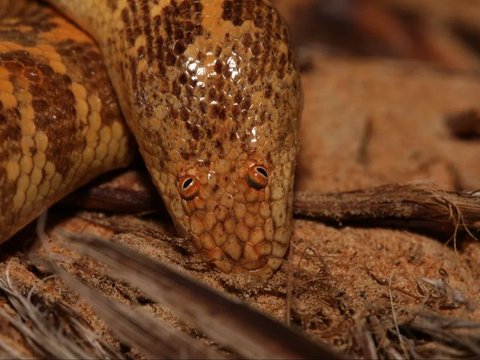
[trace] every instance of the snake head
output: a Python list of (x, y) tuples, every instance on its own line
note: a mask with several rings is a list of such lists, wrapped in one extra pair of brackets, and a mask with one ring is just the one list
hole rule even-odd
[(295, 165), (296, 143), (293, 132), (284, 139), (280, 146), (275, 146), (271, 139), (255, 137), (257, 141), (264, 140), (262, 144), (246, 152), (240, 146), (231, 148), (224, 156), (214, 155), (210, 161), (193, 163), (181, 170), (177, 176), (177, 189), (181, 205), (180, 213), (184, 212), (183, 219), (177, 226), (183, 234), (192, 239), (196, 247), (204, 253), (209, 261), (213, 262), (218, 268), (225, 272), (250, 271), (268, 277), (280, 266), (288, 248), (292, 230), (292, 208), (293, 178)]
[[(191, 239), (210, 261), (225, 272), (249, 271), (268, 276), (279, 267), (288, 248), (292, 229), (293, 178), (297, 148), (297, 133), (301, 104), (301, 88), (286, 24), (269, 1), (212, 0), (174, 2), (156, 7), (156, 30), (127, 43), (125, 52), (134, 54), (128, 63), (114, 64), (111, 68), (130, 84), (121, 103), (125, 109), (133, 109), (125, 118), (138, 141), (142, 155), (179, 233)], [(125, 18), (127, 40), (137, 30)], [(144, 42), (152, 45), (153, 51), (145, 50)]]

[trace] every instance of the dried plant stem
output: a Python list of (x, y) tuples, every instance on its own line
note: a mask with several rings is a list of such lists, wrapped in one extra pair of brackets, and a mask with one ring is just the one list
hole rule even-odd
[(163, 359), (173, 358), (190, 359), (218, 359), (223, 357), (214, 350), (206, 347), (195, 339), (175, 330), (169, 325), (147, 313), (110, 299), (102, 295), (85, 285), (52, 262), (47, 264), (51, 269), (77, 292), (99, 313), (101, 318), (109, 325), (112, 330), (122, 341), (136, 346), (147, 354), (152, 358)]
[(362, 225), (367, 225), (369, 221), (376, 226), (385, 225), (410, 227), (439, 232), (466, 231), (472, 236), (480, 230), (480, 193), (460, 193), (441, 190), (425, 185), (405, 185), (391, 184), (357, 191), (322, 194), (309, 192), (299, 192), (295, 193), (294, 214), (323, 221), (339, 223), (362, 221)]
[(231, 299), (220, 293), (187, 276), (171, 267), (114, 242), (105, 241), (97, 237), (88, 235), (79, 236), (71, 233), (63, 233), (71, 241), (69, 245), (103, 262), (112, 269), (115, 275), (134, 284), (154, 300), (169, 307), (176, 314), (216, 342), (232, 350), (243, 358), (293, 358), (298, 359), (319, 358), (340, 359), (339, 355), (328, 346), (310, 340), (302, 334), (238, 301)]

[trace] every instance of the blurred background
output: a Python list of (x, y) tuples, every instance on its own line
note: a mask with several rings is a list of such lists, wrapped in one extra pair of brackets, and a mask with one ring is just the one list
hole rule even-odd
[(301, 129), (301, 152), (298, 158), (297, 189), (325, 192), (345, 191), (391, 183), (422, 182), (453, 190), (475, 190), (480, 188), (480, 168), (478, 164), (480, 151), (480, 0), (273, 0), (289, 23), (301, 70), (304, 99), (304, 108)]
[(328, 55), (342, 55), (368, 57), (386, 57), (416, 60), (440, 65), (451, 69), (479, 71), (480, 65), (480, 0), (275, 0), (274, 2), (289, 21), (295, 41), (299, 49), (314, 48)]

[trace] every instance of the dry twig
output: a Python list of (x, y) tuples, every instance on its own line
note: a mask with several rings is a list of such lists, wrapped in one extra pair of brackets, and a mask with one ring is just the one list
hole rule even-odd
[(409, 227), (436, 232), (451, 233), (457, 229), (469, 232), (472, 236), (480, 230), (480, 193), (459, 193), (440, 190), (424, 185), (404, 185), (390, 184), (363, 190), (347, 192), (324, 194), (308, 192), (297, 192), (295, 196), (294, 209), (295, 214), (323, 221), (341, 224), (348, 222), (357, 222), (362, 221), (362, 226), (368, 222), (372, 225), (377, 226), (387, 225), (401, 227)]
[(81, 295), (82, 299), (86, 300), (92, 307), (109, 326), (116, 335), (124, 342), (136, 346), (152, 358), (159, 359), (212, 359), (221, 358), (222, 356), (214, 350), (198, 342), (199, 341), (175, 330), (169, 325), (162, 321), (153, 317), (149, 313), (142, 312), (101, 295), (96, 291), (83, 284), (65, 271), (53, 263), (48, 263), (49, 267), (71, 287)]
[(107, 264), (115, 275), (134, 284), (151, 298), (167, 306), (175, 312), (179, 317), (193, 325), (202, 332), (218, 343), (225, 346), (241, 356), (247, 358), (316, 358), (340, 359), (338, 355), (326, 345), (321, 345), (310, 340), (300, 333), (244, 304), (227, 297), (223, 294), (212, 289), (170, 267), (116, 243), (108, 242), (93, 236), (80, 236), (73, 234), (66, 234), (77, 249)]

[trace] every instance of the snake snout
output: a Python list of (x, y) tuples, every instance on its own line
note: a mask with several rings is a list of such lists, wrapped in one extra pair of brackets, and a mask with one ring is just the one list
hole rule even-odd
[(227, 273), (234, 272), (250, 272), (271, 273), (280, 266), (287, 249), (290, 236), (288, 231), (277, 230), (268, 205), (264, 202), (256, 202), (249, 203), (237, 202), (229, 210), (220, 204), (211, 212), (195, 212), (190, 219), (193, 242), (217, 268)]
[(224, 272), (254, 272), (268, 277), (280, 266), (288, 248), (291, 232), (291, 219), (290, 202), (287, 196), (278, 197), (278, 187), (285, 184), (276, 182), (275, 177), (269, 178), (271, 169), (255, 161), (247, 166), (241, 166), (245, 171), (233, 172), (228, 175), (215, 174), (211, 171), (204, 176), (197, 171), (179, 177), (178, 188), (182, 197), (183, 206), (188, 216), (186, 232), (191, 237), (194, 244), (215, 266)]

